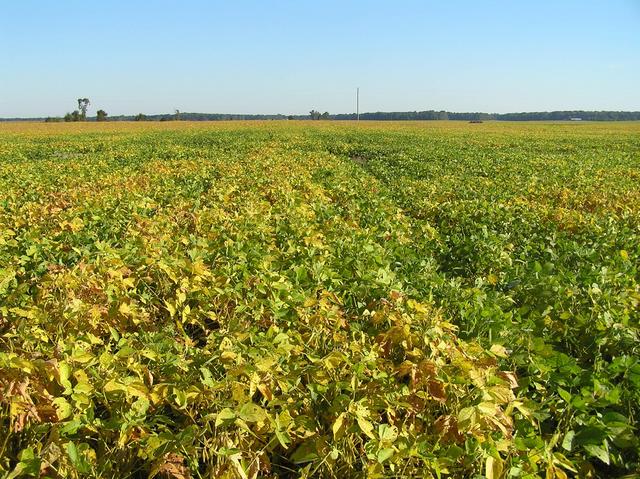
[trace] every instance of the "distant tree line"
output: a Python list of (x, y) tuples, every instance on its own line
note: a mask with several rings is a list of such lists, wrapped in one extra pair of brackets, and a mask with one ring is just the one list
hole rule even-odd
[[(360, 113), (360, 120), (384, 120), (389, 121), (422, 120), (448, 120), (451, 114), (445, 111), (436, 111), (431, 110), (427, 111), (401, 112), (378, 112)], [(338, 114), (333, 116), (333, 119), (338, 120), (353, 120), (357, 119), (357, 115), (354, 113), (350, 114)]]
[(125, 115), (109, 116), (110, 121), (202, 121), (228, 121), (235, 120), (239, 121), (246, 120), (280, 120), (310, 118), (307, 116), (301, 115), (295, 116), (279, 114), (271, 115), (235, 114), (203, 113), (194, 113), (180, 112), (179, 115), (173, 114), (163, 114), (149, 115), (141, 113), (134, 115)]
[[(483, 121), (493, 120), (502, 121), (560, 121), (578, 118), (585, 121), (640, 121), (640, 111), (566, 111), (507, 113), (503, 114), (476, 112), (453, 112), (430, 110), (426, 111), (400, 112), (380, 112), (360, 113), (360, 120), (410, 121), (433, 120)], [(169, 121), (178, 119), (189, 121), (271, 120), (356, 120), (356, 113), (331, 115), (327, 112), (321, 113), (315, 109), (310, 111), (308, 115), (288, 115), (278, 114), (268, 115), (201, 113), (191, 113), (179, 112), (179, 119), (175, 115), (145, 115), (141, 113), (134, 116), (123, 115), (110, 117), (111, 121)]]
[[(635, 121), (640, 120), (640, 112), (610, 111), (564, 111), (507, 113), (503, 114), (476, 112), (468, 112), (464, 113), (428, 110), (430, 111), (360, 113), (360, 120), (378, 120), (399, 121), (422, 120), (453, 120), (472, 121), (476, 120), (519, 121), (561, 121), (575, 119), (587, 121)], [(356, 120), (356, 113), (335, 115), (331, 118), (337, 120)]]
[[(453, 112), (430, 110), (426, 111), (394, 112), (373, 112), (360, 114), (360, 120), (375, 120), (398, 121), (423, 120), (495, 121), (562, 121), (574, 119), (580, 119), (586, 121), (640, 121), (640, 111), (563, 111), (507, 113), (502, 114), (477, 112)], [(109, 121), (173, 121), (177, 120), (196, 121), (264, 120), (318, 120), (322, 119), (343, 120), (356, 120), (356, 113), (330, 115), (328, 112), (321, 113), (315, 109), (310, 111), (308, 115), (256, 114), (187, 113), (177, 110), (172, 114), (146, 115), (147, 114), (109, 116)], [(0, 118), (0, 121), (45, 121), (49, 122), (72, 121), (106, 121), (108, 114), (103, 110), (99, 110), (94, 118), (86, 117), (86, 108), (89, 104), (89, 99), (78, 99), (78, 109), (61, 117), (35, 118)]]
[(574, 118), (579, 118), (586, 121), (629, 121), (640, 120), (640, 112), (610, 111), (552, 111), (554, 112), (514, 113), (509, 113), (497, 115), (497, 120), (514, 121), (541, 120), (546, 120), (550, 121), (557, 120), (568, 120)]

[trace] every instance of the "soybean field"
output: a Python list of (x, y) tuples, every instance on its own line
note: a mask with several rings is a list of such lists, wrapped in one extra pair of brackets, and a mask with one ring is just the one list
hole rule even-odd
[(640, 477), (640, 123), (377, 122), (283, 121), (249, 122), (174, 122), (62, 124), (0, 123), (0, 478), (290, 478), (477, 477), (495, 478)]

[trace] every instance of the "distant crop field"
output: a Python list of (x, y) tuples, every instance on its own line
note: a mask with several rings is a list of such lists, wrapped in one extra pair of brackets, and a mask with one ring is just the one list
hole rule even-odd
[(634, 477), (640, 467), (638, 432), (640, 406), (640, 123), (285, 122), (0, 124), (0, 477), (200, 478), (313, 477), (476, 477), (499, 478)]

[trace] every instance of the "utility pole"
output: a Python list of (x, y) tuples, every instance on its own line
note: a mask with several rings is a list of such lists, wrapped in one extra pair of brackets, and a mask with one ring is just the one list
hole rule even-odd
[(357, 88), (356, 97), (357, 115), (357, 121), (361, 120), (360, 119), (359, 108), (359, 87)]

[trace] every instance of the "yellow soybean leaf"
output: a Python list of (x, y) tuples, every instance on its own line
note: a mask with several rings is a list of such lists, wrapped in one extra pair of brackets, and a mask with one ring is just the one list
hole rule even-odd
[(487, 479), (497, 479), (502, 476), (503, 466), (501, 459), (497, 459), (492, 456), (488, 456), (486, 460), (485, 465), (485, 475)]
[(74, 233), (79, 231), (83, 229), (84, 227), (84, 223), (82, 219), (78, 217), (76, 217), (69, 223), (68, 224), (70, 228)]
[(372, 439), (375, 439), (374, 431), (374, 427), (371, 422), (359, 416), (357, 418), (357, 422), (359, 426), (363, 433)]
[(493, 344), (490, 349), (490, 352), (496, 356), (503, 358), (505, 358), (509, 355), (505, 347), (501, 345), (497, 344)]
[(338, 417), (333, 424), (332, 428), (333, 434), (335, 439), (339, 439), (344, 434), (345, 428), (346, 413), (342, 412)]
[(55, 407), (57, 416), (59, 421), (61, 421), (71, 416), (72, 412), (72, 406), (65, 398), (59, 397), (53, 400), (52, 403)]

